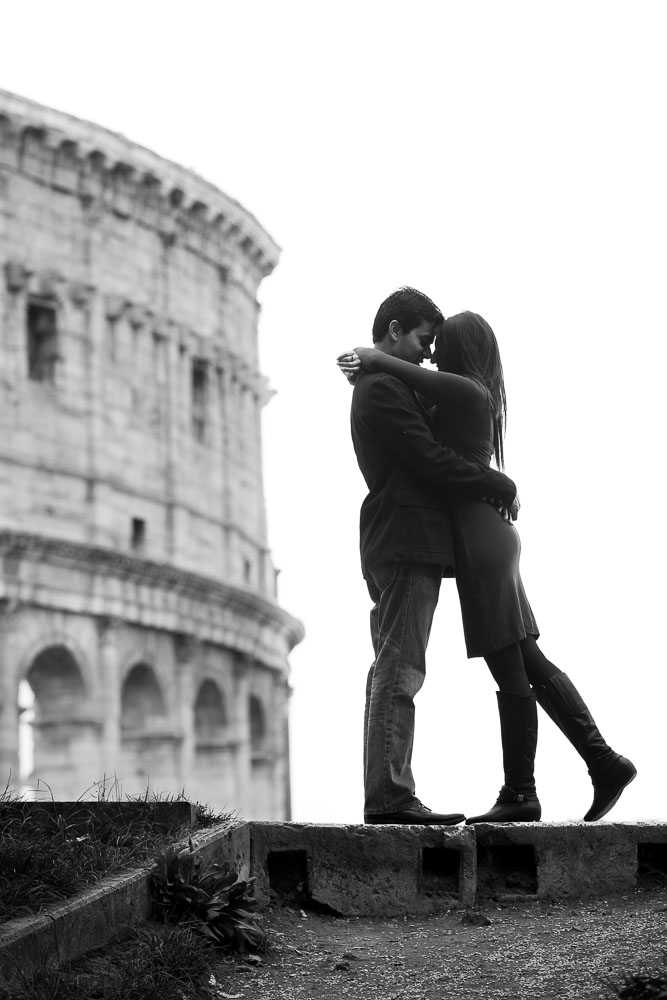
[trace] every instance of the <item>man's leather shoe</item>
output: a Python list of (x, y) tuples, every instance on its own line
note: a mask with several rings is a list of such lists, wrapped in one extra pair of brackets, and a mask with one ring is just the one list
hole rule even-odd
[(383, 824), (426, 825), (456, 825), (465, 821), (465, 815), (458, 813), (445, 814), (433, 812), (424, 805), (419, 803), (391, 813), (364, 813), (364, 823), (376, 825)]

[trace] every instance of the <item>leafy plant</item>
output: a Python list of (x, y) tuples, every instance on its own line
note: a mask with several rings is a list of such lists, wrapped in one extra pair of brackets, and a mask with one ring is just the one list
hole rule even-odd
[(266, 933), (255, 913), (256, 901), (247, 893), (254, 879), (242, 880), (229, 863), (204, 865), (192, 854), (192, 849), (169, 847), (158, 855), (155, 868), (151, 874), (151, 888), (156, 911), (166, 920), (186, 920), (195, 922), (203, 934), (220, 947), (241, 952), (266, 950)]

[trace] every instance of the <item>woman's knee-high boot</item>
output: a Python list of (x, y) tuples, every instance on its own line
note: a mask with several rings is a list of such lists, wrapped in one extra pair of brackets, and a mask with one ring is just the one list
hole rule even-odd
[(544, 683), (533, 686), (537, 701), (561, 730), (587, 764), (594, 788), (593, 803), (584, 817), (584, 821), (594, 821), (604, 817), (618, 800), (623, 790), (634, 778), (637, 772), (631, 761), (612, 750), (602, 736), (581, 696), (567, 675), (561, 672), (550, 677)]
[(536, 792), (534, 777), (534, 765), (537, 743), (537, 712), (535, 695), (523, 696), (511, 693), (497, 692), (503, 753), (504, 783), (495, 805), (486, 813), (466, 819), (467, 824), (487, 822), (521, 822), (540, 821), (541, 808)]

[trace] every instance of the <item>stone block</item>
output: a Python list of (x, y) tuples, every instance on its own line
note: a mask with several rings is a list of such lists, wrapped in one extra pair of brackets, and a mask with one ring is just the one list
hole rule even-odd
[(635, 827), (631, 825), (604, 823), (586, 824), (582, 822), (564, 824), (548, 823), (476, 824), (474, 829), (477, 843), (477, 899), (581, 899), (618, 895), (633, 890), (636, 884), (637, 854)]
[(129, 927), (144, 923), (150, 913), (150, 904), (146, 868), (112, 877), (64, 904), (50, 908), (46, 914), (9, 921), (0, 927), (0, 982), (11, 982), (18, 971), (27, 976), (39, 970), (59, 966), (109, 942)]
[(251, 863), (250, 824), (244, 821), (233, 821), (224, 828), (216, 827), (190, 839), (195, 852), (202, 860), (204, 864), (221, 864), (228, 862), (241, 878), (246, 879), (250, 876)]
[(464, 827), (322, 825), (252, 822), (251, 827), (251, 874), (256, 877), (255, 892), (261, 907), (273, 902), (326, 910), (348, 916), (438, 913), (459, 905), (471, 905), (474, 899), (475, 852), (473, 831)]

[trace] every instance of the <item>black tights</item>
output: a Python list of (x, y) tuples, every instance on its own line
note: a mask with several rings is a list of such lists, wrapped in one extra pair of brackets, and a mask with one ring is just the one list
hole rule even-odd
[(532, 693), (532, 686), (543, 684), (548, 678), (562, 672), (546, 658), (539, 648), (534, 637), (529, 636), (519, 642), (487, 655), (485, 660), (500, 691), (526, 696)]

